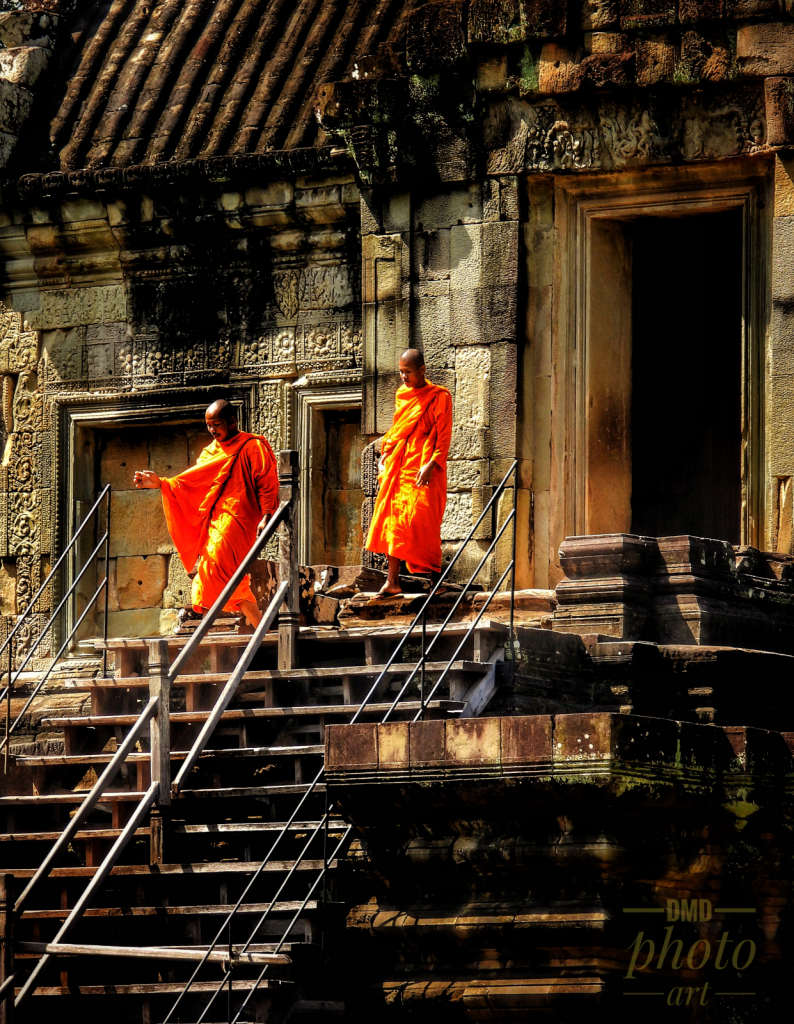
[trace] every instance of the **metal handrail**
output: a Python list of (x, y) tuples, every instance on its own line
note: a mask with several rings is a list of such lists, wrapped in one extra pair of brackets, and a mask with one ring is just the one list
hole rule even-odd
[[(468, 543), (472, 540), (477, 530), (496, 500), (506, 488), (507, 481), (513, 473), (516, 473), (514, 501), (514, 508), (511, 516), (515, 522), (517, 491), (517, 474), (518, 460), (514, 460), (467, 536), (460, 544), (458, 550), (430, 592), (381, 672), (351, 719), (350, 724), (354, 724), (375, 694), (379, 691), (398, 655), (409, 638), (413, 630), (425, 614), (430, 602), (444, 582)], [(513, 556), (509, 565), (513, 572), (513, 585), (511, 591), (510, 641), (513, 642), (513, 607), (515, 555), (515, 529), (514, 527), (513, 548)], [(490, 548), (470, 578), (463, 591), (464, 595), (484, 564)], [(443, 630), (443, 625), (433, 642)], [(450, 621), (448, 616), (444, 626)], [(458, 600), (458, 605), (462, 599), (462, 595)], [(391, 707), (386, 716), (391, 713)]]
[(206, 612), (197, 628), (171, 666), (168, 676), (172, 682), (179, 674), (183, 666), (212, 626), (215, 620), (227, 603), (247, 572), (286, 515), (290, 505), (290, 499), (281, 502), (263, 531), (258, 537), (210, 609)]
[(238, 663), (217, 699), (212, 711), (187, 755), (171, 787), (172, 796), (176, 796), (204, 750), (206, 744), (220, 720), (223, 713), (234, 695), (239, 684), (260, 646), (263, 638), (276, 616), (290, 583), (285, 581), (280, 584), (246, 648), (242, 658)]
[[(476, 522), (427, 598), (374, 684), (352, 718), (350, 724), (354, 723), (381, 684), (416, 624), (422, 619), (424, 632), (426, 609), (489, 510), (504, 490), (511, 475), (515, 473), (513, 507), (427, 649), (423, 646), (422, 657), (384, 717), (385, 722), (419, 670), (423, 673), (427, 656), (449, 622), (509, 524), (513, 523), (512, 556), (507, 566), (427, 697), (422, 693), (419, 710), (413, 720), (418, 721), (476, 627), (508, 573), (512, 573), (509, 638), (512, 650), (514, 642), (514, 610), (517, 497), (518, 483), (517, 474), (518, 460), (515, 459)], [(224, 920), (209, 948), (214, 949), (280, 841), (288, 832), (289, 828), (311, 793), (324, 777), (324, 765), (299, 801), (289, 820), (280, 831), (269, 852), (236, 904)], [(330, 804), (324, 815), (293, 864), (285, 879), (252, 930), (243, 949), (247, 949), (290, 879), (302, 861), (320, 829), (326, 824), (332, 809)], [(302, 905), (288, 925), (274, 951), (280, 950), (319, 883), (325, 879), (328, 864), (335, 859), (353, 827), (348, 826), (330, 859), (326, 859)], [(198, 965), (162, 1023), (170, 1024), (174, 1014), (207, 960), (207, 956)], [(267, 964), (246, 995), (232, 1024), (238, 1024), (240, 1016), (269, 969)], [(203, 1024), (207, 1013), (226, 985), (225, 978), (216, 987), (197, 1022)]]
[[(120, 855), (159, 795), (159, 782), (153, 782), (144, 795), (95, 874), (53, 940), (53, 945), (59, 945), (81, 918), (94, 894), (102, 885), (112, 870)], [(21, 1007), (37, 986), (37, 979), (54, 954), (47, 952), (39, 960), (20, 991), (15, 1001), (15, 1008)]]
[[(101, 503), (104, 497), (111, 493), (111, 485), (107, 484), (102, 491), (68, 544), (52, 568), (25, 610), (19, 617), (14, 627), (0, 647), (0, 656), (15, 635), (25, 619), (30, 613), (61, 565), (76, 543), (82, 532)], [(0, 698), (1, 701), (5, 695), (5, 690)]]
[(80, 828), (112, 782), (146, 726), (157, 711), (158, 698), (154, 697), (150, 699), (135, 723), (131, 728), (101, 775), (49, 852), (15, 903), (14, 912), (19, 915), (24, 904), (40, 881), (47, 876), (59, 854), (69, 843)]

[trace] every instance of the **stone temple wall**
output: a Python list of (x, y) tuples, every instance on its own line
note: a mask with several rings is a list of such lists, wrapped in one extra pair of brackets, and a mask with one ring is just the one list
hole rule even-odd
[[(181, 194), (172, 189), (6, 202), (0, 213), (0, 249), (3, 265), (0, 341), (5, 448), (0, 485), (0, 547), (3, 609), (10, 615), (25, 608), (49, 564), (71, 534), (73, 508), (81, 515), (104, 481), (114, 486), (112, 567), (120, 572), (111, 589), (111, 625), (123, 632), (150, 632), (153, 622), (122, 622), (130, 610), (121, 573), (127, 558), (154, 557), (146, 572), (150, 593), (139, 608), (167, 611), (183, 581), (164, 562), (173, 550), (162, 536), (134, 551), (127, 544), (137, 526), (158, 537), (163, 528), (144, 514), (146, 496), (129, 491), (127, 458), (113, 457), (113, 443), (129, 449), (125, 455), (170, 476), (178, 470), (160, 466), (151, 446), (174, 442), (174, 424), (184, 423), (184, 463), (195, 458), (204, 407), (215, 397), (228, 396), (239, 406), (242, 427), (266, 434), (275, 449), (298, 444), (295, 425), (296, 385), (330, 391), (361, 386), (361, 339), (357, 186), (349, 175), (323, 180), (278, 181), (234, 190), (223, 183)], [(52, 595), (43, 596), (31, 633), (16, 646), (20, 658), (52, 607)]]

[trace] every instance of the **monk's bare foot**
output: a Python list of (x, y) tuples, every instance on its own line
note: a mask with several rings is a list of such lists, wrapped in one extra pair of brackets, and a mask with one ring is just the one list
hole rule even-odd
[(377, 596), (381, 597), (398, 596), (402, 596), (402, 590), (398, 584), (392, 584), (387, 581), (384, 585), (378, 592)]

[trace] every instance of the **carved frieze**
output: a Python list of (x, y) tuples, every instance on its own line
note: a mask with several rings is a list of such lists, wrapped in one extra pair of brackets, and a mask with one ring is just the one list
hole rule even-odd
[(488, 174), (504, 173), (609, 170), (672, 162), (722, 159), (756, 153), (766, 142), (765, 113), (762, 90), (750, 88), (719, 90), (681, 93), (674, 104), (668, 94), (660, 100), (650, 91), (639, 98), (628, 100), (607, 99), (595, 101), (545, 99), (531, 104), (514, 97), (493, 102), (485, 124), (484, 141), (488, 154)]
[(337, 265), (279, 269), (273, 272), (274, 297), (279, 311), (285, 319), (294, 319), (300, 311), (342, 309), (354, 303), (357, 292), (354, 267), (345, 264)]
[(293, 328), (276, 329), (266, 332), (255, 339), (241, 342), (238, 359), (241, 366), (269, 376), (287, 376), (326, 369), (345, 369), (360, 365), (362, 345), (360, 327), (352, 322), (331, 321), (317, 324), (299, 325)]

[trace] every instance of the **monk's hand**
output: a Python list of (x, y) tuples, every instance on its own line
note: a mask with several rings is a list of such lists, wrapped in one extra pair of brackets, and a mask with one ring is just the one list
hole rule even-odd
[(134, 474), (134, 483), (136, 488), (151, 488), (149, 489), (159, 488), (161, 482), (159, 476), (155, 473), (151, 471), (136, 471)]
[(257, 537), (260, 536), (265, 529), (272, 515), (268, 513), (264, 515), (257, 527)]
[(423, 466), (421, 468), (417, 473), (415, 480), (415, 485), (418, 487), (428, 486), (429, 483), (434, 471), (437, 467), (435, 462), (431, 461)]
[(386, 470), (386, 456), (382, 456), (378, 462), (378, 476), (382, 475)]

